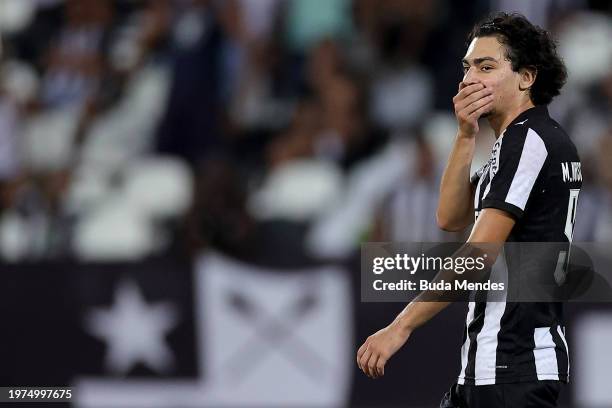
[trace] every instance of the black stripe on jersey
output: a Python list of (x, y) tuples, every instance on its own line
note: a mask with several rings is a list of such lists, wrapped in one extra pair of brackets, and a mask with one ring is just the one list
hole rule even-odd
[[(526, 351), (523, 356), (523, 360), (516, 363), (520, 364), (520, 375), (533, 375), (533, 380), (537, 380), (537, 369), (534, 351), (536, 347), (534, 325), (531, 320), (533, 316), (530, 316), (524, 319), (529, 321), (523, 328), (523, 324), (528, 322), (519, 322), (518, 325), (520, 326), (519, 330), (524, 334), (519, 345), (519, 347), (523, 346), (522, 350)], [(529, 309), (529, 308), (523, 308), (523, 312), (534, 313), (534, 311)], [(524, 335), (528, 333), (531, 335)]]
[(470, 338), (470, 347), (468, 353), (468, 363), (465, 370), (466, 384), (474, 384), (475, 372), (475, 367), (477, 347), (477, 337), (483, 328), (485, 317), (486, 302), (476, 302), (474, 309), (474, 317), (468, 329), (468, 334)]
[(515, 376), (517, 373), (516, 361), (512, 360), (515, 348), (519, 342), (519, 338), (516, 324), (520, 317), (517, 303), (507, 302), (500, 323), (500, 329), (497, 335), (496, 372), (496, 378), (502, 378), (505, 376)]

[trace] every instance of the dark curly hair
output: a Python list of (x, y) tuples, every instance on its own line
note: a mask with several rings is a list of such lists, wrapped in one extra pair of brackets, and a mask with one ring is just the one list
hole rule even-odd
[(525, 16), (517, 13), (510, 14), (501, 12), (490, 15), (476, 24), (468, 36), (467, 46), (477, 37), (495, 36), (506, 48), (506, 57), (511, 63), (513, 71), (518, 72), (520, 68), (536, 69), (536, 79), (530, 90), (531, 101), (536, 105), (548, 105), (555, 96), (559, 95), (560, 91), (567, 79), (567, 71), (564, 63), (557, 53), (556, 44), (549, 32), (529, 22)]

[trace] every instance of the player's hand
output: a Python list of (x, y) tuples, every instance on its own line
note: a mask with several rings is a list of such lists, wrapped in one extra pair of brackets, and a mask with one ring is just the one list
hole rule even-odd
[(384, 369), (387, 362), (405, 343), (408, 339), (411, 333), (401, 328), (394, 322), (370, 336), (366, 340), (357, 353), (357, 363), (359, 367), (368, 377), (376, 379), (384, 375)]
[(455, 113), (459, 126), (460, 133), (465, 136), (470, 137), (474, 137), (479, 130), (478, 121), (481, 115), (491, 109), (494, 99), (492, 89), (486, 87), (480, 82), (469, 83), (461, 82), (459, 85), (459, 91), (453, 99)]

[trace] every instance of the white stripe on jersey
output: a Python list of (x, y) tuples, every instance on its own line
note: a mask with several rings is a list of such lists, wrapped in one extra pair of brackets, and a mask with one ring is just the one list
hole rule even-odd
[(567, 356), (567, 374), (569, 379), (570, 360), (569, 362), (569, 349), (565, 338), (564, 331), (564, 329), (562, 332), (561, 326), (557, 326), (557, 330), (564, 344), (566, 350)]
[(536, 368), (536, 371), (538, 380), (559, 380), (558, 371), (558, 365), (554, 341), (550, 332), (551, 327), (539, 327), (534, 329), (534, 342), (535, 346), (533, 351)]
[(522, 210), (524, 210), (532, 189), (548, 155), (548, 152), (542, 139), (533, 129), (529, 128), (526, 137), (517, 169), (506, 197), (505, 201), (518, 207)]
[[(496, 372), (496, 365), (498, 341), (498, 336), (501, 326), (501, 320), (504, 314), (506, 307), (506, 294), (504, 290), (502, 299), (498, 301), (487, 301), (485, 311), (485, 316), (483, 326), (477, 336), (477, 346), (475, 358), (475, 385), (486, 385), (495, 384)], [(507, 270), (505, 257), (502, 249), (493, 267), (491, 273), (491, 279), (496, 282), (504, 282), (507, 286)]]
[(475, 358), (475, 385), (486, 385), (495, 384), (497, 348), (498, 344), (497, 336), (501, 325), (501, 319), (504, 313), (506, 306), (506, 302), (486, 302), (485, 315), (483, 326), (480, 332), (478, 333), (476, 342), (477, 346)]
[(469, 330), (469, 326), (473, 320), (474, 314), (475, 302), (471, 301), (468, 305), (468, 312), (466, 318), (466, 340), (462, 346), (461, 353), (461, 369), (458, 380), (458, 384), (464, 385), (465, 381), (465, 373), (468, 362), (468, 356), (470, 345)]

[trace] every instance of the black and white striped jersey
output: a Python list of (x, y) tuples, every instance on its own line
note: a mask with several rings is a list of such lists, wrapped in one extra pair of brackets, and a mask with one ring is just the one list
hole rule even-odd
[[(494, 208), (506, 211), (517, 220), (508, 240), (518, 242), (552, 242), (571, 243), (578, 195), (582, 184), (579, 159), (575, 146), (563, 129), (549, 115), (546, 106), (539, 106), (526, 110), (514, 119), (494, 144), (490, 160), (471, 177), (475, 188), (475, 217), (485, 208)], [(567, 382), (569, 377), (569, 362), (563, 317), (563, 303), (482, 302), (469, 302), (461, 355), (461, 370), (457, 383), (477, 385), (542, 380), (558, 380)], [(503, 261), (507, 267), (512, 261), (507, 252)]]

